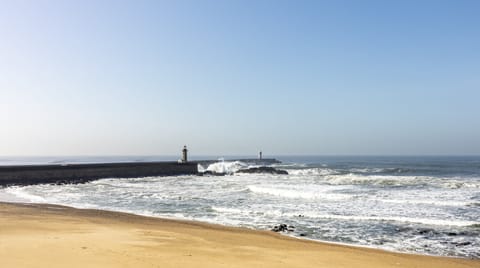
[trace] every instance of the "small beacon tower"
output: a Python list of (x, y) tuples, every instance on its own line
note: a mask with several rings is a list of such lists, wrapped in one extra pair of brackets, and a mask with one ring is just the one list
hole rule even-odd
[(259, 151), (258, 159), (261, 160), (263, 159), (262, 152), (263, 151)]
[(188, 160), (187, 155), (188, 149), (187, 151), (187, 146), (185, 145), (182, 150), (182, 154), (181, 163), (186, 163)]

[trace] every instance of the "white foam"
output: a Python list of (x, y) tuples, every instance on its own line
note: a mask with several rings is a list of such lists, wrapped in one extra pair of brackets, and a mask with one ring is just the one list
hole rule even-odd
[(402, 172), (402, 169), (398, 168), (350, 168), (349, 170), (350, 172), (363, 173), (373, 173), (396, 172)]
[(451, 178), (453, 179), (448, 179), (442, 180), (441, 185), (442, 187), (447, 188), (453, 189), (466, 188), (480, 188), (480, 180), (477, 179), (479, 178), (472, 178), (468, 181), (466, 181), (460, 178), (459, 179)]
[(0, 201), (7, 202), (25, 202), (28, 200), (19, 197), (15, 195), (5, 191), (0, 191)]
[(303, 187), (291, 185), (250, 185), (246, 187), (252, 192), (260, 194), (266, 194), (280, 197), (289, 198), (317, 199), (338, 201), (341, 200), (345, 200), (351, 198), (351, 196), (344, 194), (330, 193), (325, 189), (321, 189), (320, 187), (306, 186)]
[(349, 173), (351, 174), (335, 175), (331, 175), (325, 177), (326, 182), (336, 185), (355, 184), (385, 185), (390, 186), (401, 186), (414, 185), (425, 184), (427, 180), (430, 181), (432, 180), (428, 177), (416, 176), (394, 176), (372, 175), (361, 175), (355, 174)]
[(327, 168), (309, 168), (307, 169), (289, 169), (288, 172), (291, 175), (311, 176), (323, 176), (330, 175), (339, 174), (339, 172), (335, 170)]
[(14, 186), (13, 187), (9, 187), (5, 189), (5, 192), (12, 195), (17, 198), (25, 202), (38, 203), (46, 203), (47, 201), (46, 199), (40, 196), (35, 195), (27, 192), (24, 187)]
[(480, 188), (480, 181), (476, 178), (469, 178), (468, 180), (464, 178), (442, 178), (426, 176), (394, 176), (372, 175), (367, 176), (361, 175), (347, 174), (349, 175), (341, 175), (336, 178), (330, 177), (332, 182), (341, 182), (340, 183), (350, 182), (354, 184), (371, 184), (376, 185), (399, 186), (429, 185), (441, 188), (453, 189), (466, 188)]
[(221, 214), (227, 214), (234, 217), (243, 217), (247, 216), (249, 219), (249, 221), (256, 222), (260, 219), (254, 217), (260, 215), (264, 216), (269, 219), (272, 219), (281, 217), (285, 215), (285, 213), (277, 209), (265, 209), (259, 208), (255, 209), (253, 208), (243, 209), (228, 207), (224, 207), (212, 206), (212, 210), (213, 210), (220, 213)]
[(428, 205), (445, 206), (461, 207), (468, 206), (474, 204), (474, 202), (451, 201), (430, 200), (414, 199), (410, 200), (406, 199), (390, 199), (374, 198), (371, 200), (374, 200), (386, 203), (403, 204), (424, 204)]
[[(392, 221), (410, 223), (415, 223), (429, 225), (452, 226), (464, 227), (473, 225), (479, 223), (472, 221), (448, 220), (435, 219), (421, 218), (397, 217), (365, 216), (342, 215), (324, 214), (317, 214), (314, 212), (307, 213), (301, 214), (307, 217), (315, 218), (334, 219), (346, 220), (367, 221)], [(297, 214), (292, 214), (289, 216), (297, 216)]]
[(222, 207), (213, 206), (212, 209), (215, 211), (223, 213), (241, 214), (245, 214), (247, 212), (244, 210), (236, 208), (232, 208)]
[(217, 162), (209, 165), (206, 170), (206, 171), (210, 171), (215, 173), (219, 173), (232, 174), (240, 169), (245, 168), (249, 167), (248, 166), (247, 164), (239, 161), (235, 161), (231, 162), (221, 161), (222, 162)]
[(303, 163), (285, 163), (281, 162), (283, 163), (275, 163), (269, 166), (279, 168), (305, 168), (307, 165)]
[(204, 167), (200, 164), (197, 165), (198, 172), (202, 173), (206, 171), (206, 168)]

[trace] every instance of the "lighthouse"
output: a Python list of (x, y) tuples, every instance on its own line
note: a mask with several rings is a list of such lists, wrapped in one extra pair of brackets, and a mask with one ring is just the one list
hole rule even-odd
[(187, 147), (185, 144), (182, 150), (182, 156), (181, 161), (182, 163), (186, 163), (188, 159), (187, 156), (187, 151), (188, 153)]

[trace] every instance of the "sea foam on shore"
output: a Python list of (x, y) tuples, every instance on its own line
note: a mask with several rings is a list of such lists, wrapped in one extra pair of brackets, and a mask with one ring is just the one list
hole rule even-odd
[(193, 176), (153, 177), (129, 179), (104, 179), (84, 184), (17, 186), (0, 189), (0, 198), (7, 200), (12, 197), (19, 201), (61, 204), (82, 208), (96, 208), (162, 217), (179, 218), (264, 230), (269, 230), (280, 223), (294, 226), (293, 231), (284, 234), (304, 238), (367, 246), (403, 252), (464, 257), (479, 258), (480, 236), (479, 222), (480, 216), (480, 158), (468, 158), (358, 158), (312, 157), (308, 158), (287, 159), (286, 163), (274, 166), (288, 171), (290, 175), (254, 174), (234, 174), (235, 170), (248, 167), (247, 163), (235, 163), (225, 162), (213, 164), (205, 169), (216, 170), (231, 174), (226, 176)]

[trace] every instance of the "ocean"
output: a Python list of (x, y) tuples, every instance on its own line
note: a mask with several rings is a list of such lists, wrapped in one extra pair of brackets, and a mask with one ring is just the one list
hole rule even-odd
[[(480, 258), (480, 157), (434, 157), (312, 156), (277, 156), (282, 163), (271, 166), (288, 171), (288, 175), (234, 173), (238, 169), (249, 168), (247, 163), (224, 160), (198, 169), (233, 173), (226, 176), (192, 176), (150, 177), (130, 179), (103, 179), (83, 184), (69, 185), (46, 185), (16, 186), (0, 188), (0, 201), (48, 203), (58, 204), (81, 208), (92, 208), (126, 212), (150, 216), (193, 220), (232, 226), (238, 226), (261, 230), (270, 230), (281, 223), (290, 227), (282, 234), (300, 238), (376, 248), (399, 252), (471, 258)], [(112, 162), (120, 161), (147, 161), (175, 159), (171, 157), (72, 157), (66, 158), (40, 157), (36, 158), (0, 158), (0, 165), (23, 164)]]

